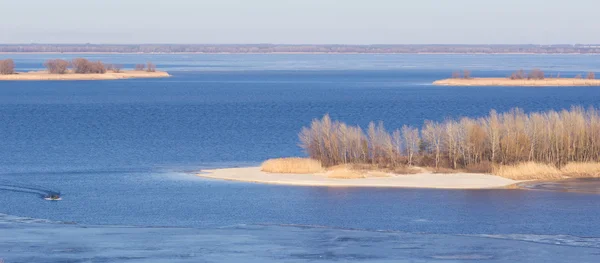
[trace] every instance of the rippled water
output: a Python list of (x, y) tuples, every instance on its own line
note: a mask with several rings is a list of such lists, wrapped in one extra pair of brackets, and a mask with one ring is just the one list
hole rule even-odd
[(582, 193), (595, 194), (600, 194), (600, 179), (596, 178), (584, 178), (580, 179), (571, 179), (559, 181), (537, 182), (529, 183), (525, 183), (521, 184), (523, 188), (535, 190), (555, 191), (562, 192)]
[[(94, 262), (218, 262), (397, 261), (423, 262), (476, 260), (485, 262), (558, 261), (598, 262), (599, 252), (600, 195), (587, 194), (598, 190), (597, 181), (570, 181), (538, 184), (533, 188), (553, 191), (495, 190), (356, 189), (276, 186), (206, 180), (191, 173), (203, 168), (257, 165), (266, 158), (303, 155), (297, 145), (297, 131), (312, 120), (328, 112), (335, 119), (365, 126), (372, 120), (383, 120), (390, 129), (406, 124), (421, 125), (425, 119), (442, 120), (447, 117), (483, 116), (492, 108), (502, 111), (518, 106), (528, 111), (568, 108), (573, 105), (600, 107), (600, 88), (437, 87), (429, 85), (433, 80), (449, 76), (454, 69), (469, 68), (475, 75), (506, 76), (514, 68), (538, 67), (564, 76), (592, 70), (600, 71), (600, 60), (595, 56), (363, 55), (99, 55), (91, 58), (114, 63), (134, 64), (151, 60), (174, 75), (170, 79), (55, 82), (0, 82), (0, 214), (0, 257), (9, 262), (57, 262), (90, 260)], [(21, 69), (34, 69), (50, 55), (17, 55), (15, 60)], [(64, 201), (50, 203), (39, 198), (46, 191), (61, 191)]]

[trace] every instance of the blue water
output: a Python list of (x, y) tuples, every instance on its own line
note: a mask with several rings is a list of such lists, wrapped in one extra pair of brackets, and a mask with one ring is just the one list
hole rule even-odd
[[(276, 186), (207, 180), (193, 175), (193, 171), (208, 168), (257, 165), (266, 158), (304, 155), (297, 145), (297, 132), (304, 126), (327, 113), (335, 119), (365, 127), (371, 120), (381, 120), (392, 130), (405, 124), (419, 126), (426, 120), (484, 116), (492, 109), (504, 111), (517, 106), (529, 112), (568, 108), (574, 105), (600, 107), (600, 89), (592, 87), (557, 87), (535, 88), (501, 87), (431, 87), (431, 81), (449, 76), (453, 70), (468, 68), (477, 76), (507, 76), (512, 69), (537, 67), (566, 76), (600, 69), (599, 56), (481, 55), (95, 55), (88, 58), (129, 65), (151, 60), (174, 76), (169, 79), (53, 82), (0, 82), (0, 214), (0, 257), (10, 262), (54, 262), (90, 260), (100, 262), (226, 262), (253, 261), (257, 262), (362, 261), (411, 260), (415, 262), (476, 260), (493, 262), (536, 261), (563, 261), (595, 262), (600, 259), (600, 195), (551, 191), (488, 190), (465, 191), (390, 189), (356, 189)], [(70, 58), (74, 55), (12, 55), (20, 70), (37, 70), (45, 59), (55, 57)], [(3, 186), (15, 185), (63, 192), (63, 202), (46, 202), (35, 193)], [(88, 241), (74, 243), (74, 237)]]

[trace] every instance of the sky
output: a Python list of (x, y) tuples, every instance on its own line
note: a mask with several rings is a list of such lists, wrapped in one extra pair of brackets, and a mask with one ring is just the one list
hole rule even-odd
[(600, 43), (600, 25), (597, 11), (600, 7), (600, 1), (594, 0), (345, 0), (100, 0), (0, 0), (0, 43), (79, 43), (112, 44), (170, 43), (181, 44), (250, 44), (261, 43), (284, 44), (555, 44)]

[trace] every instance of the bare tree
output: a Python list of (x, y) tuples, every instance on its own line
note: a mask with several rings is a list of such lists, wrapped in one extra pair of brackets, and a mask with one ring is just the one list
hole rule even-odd
[(1, 75), (5, 75), (14, 74), (15, 72), (15, 64), (13, 60), (11, 59), (7, 59), (3, 60), (0, 60), (0, 73)]
[(145, 69), (145, 65), (143, 64), (136, 64), (135, 66), (135, 70), (138, 71), (144, 71)]
[(594, 79), (595, 79), (595, 73), (593, 72), (588, 72), (586, 76), (586, 79), (591, 79), (589, 80)]
[(520, 80), (525, 79), (525, 74), (523, 70), (521, 70), (523, 69), (519, 70), (511, 74), (509, 78), (513, 80)]
[(463, 70), (463, 78), (466, 79), (471, 79), (471, 72), (468, 70)]
[(70, 64), (68, 61), (60, 59), (55, 59), (53, 60), (49, 60), (44, 63), (44, 66), (50, 74), (66, 74), (68, 70), (68, 68)]
[(545, 77), (544, 72), (539, 69), (534, 69), (529, 73), (528, 78), (528, 79), (537, 80), (543, 80)]
[(457, 71), (456, 71), (452, 73), (452, 77), (453, 79), (457, 79), (461, 78), (461, 73)]
[(154, 63), (149, 62), (147, 63), (147, 67), (146, 71), (149, 72), (155, 72), (156, 70), (156, 65), (152, 64)]
[(582, 79), (583, 78), (581, 74), (578, 74), (573, 78), (578, 79)]
[(82, 74), (89, 73), (91, 69), (90, 68), (91, 64), (87, 59), (81, 58), (76, 58), (72, 60), (71, 64), (73, 68), (73, 72), (78, 74)]

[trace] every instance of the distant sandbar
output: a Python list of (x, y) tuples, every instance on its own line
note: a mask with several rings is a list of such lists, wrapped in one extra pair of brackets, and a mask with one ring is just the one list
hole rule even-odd
[(600, 79), (588, 79), (566, 78), (550, 78), (538, 80), (539, 79), (519, 79), (497, 78), (473, 78), (469, 79), (444, 79), (433, 82), (433, 85), (446, 86), (600, 86)]
[(152, 72), (131, 70), (129, 71), (124, 71), (116, 73), (114, 72), (109, 72), (102, 74), (77, 74), (73, 73), (61, 74), (51, 74), (46, 71), (40, 71), (23, 73), (23, 72), (7, 75), (0, 75), (0, 81), (57, 81), (80, 80), (113, 80), (124, 79), (147, 78), (163, 78), (172, 76), (166, 72), (160, 71)]

